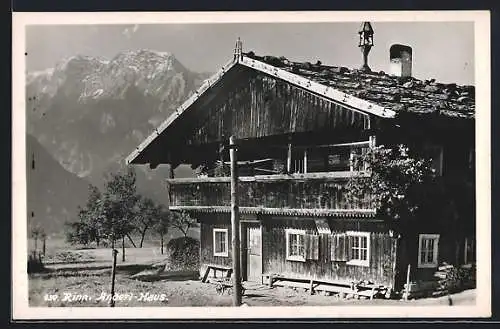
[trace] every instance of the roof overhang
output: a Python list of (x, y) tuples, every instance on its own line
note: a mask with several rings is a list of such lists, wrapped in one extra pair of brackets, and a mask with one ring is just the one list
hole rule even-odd
[(393, 111), (378, 105), (347, 94), (336, 89), (310, 80), (301, 76), (251, 58), (243, 55), (228, 62), (215, 74), (204, 82), (200, 88), (180, 106), (133, 151), (126, 158), (126, 164), (143, 164), (148, 163), (141, 155), (159, 136), (163, 134), (172, 123), (180, 117), (219, 82), (233, 68), (240, 65), (263, 73), (277, 78), (331, 101), (339, 103), (355, 111), (384, 118), (392, 118), (397, 114)]
[[(312, 209), (280, 208), (252, 207), (239, 207), (240, 213), (245, 214), (265, 215), (282, 216), (313, 217), (326, 217), (349, 218), (376, 218), (376, 209)], [(170, 206), (169, 209), (173, 211), (183, 211), (197, 213), (231, 213), (231, 206)]]

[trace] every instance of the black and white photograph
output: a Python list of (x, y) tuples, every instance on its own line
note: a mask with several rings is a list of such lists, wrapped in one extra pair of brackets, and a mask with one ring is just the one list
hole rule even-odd
[(467, 317), (490, 316), (490, 119), (489, 12), (404, 12), (187, 13), (18, 13), (13, 16), (13, 212), (12, 223), (14, 316), (27, 319), (72, 318), (198, 318)]

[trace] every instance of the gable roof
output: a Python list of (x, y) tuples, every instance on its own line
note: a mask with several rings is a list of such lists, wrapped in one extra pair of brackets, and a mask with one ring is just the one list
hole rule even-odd
[(475, 111), (475, 86), (460, 86), (454, 83), (448, 84), (438, 83), (434, 80), (421, 80), (411, 77), (403, 78), (389, 75), (384, 72), (365, 72), (361, 70), (349, 69), (345, 67), (327, 66), (320, 63), (313, 64), (308, 62), (292, 62), (284, 57), (266, 56), (257, 56), (251, 52), (246, 54), (246, 57), (268, 64), (285, 71), (290, 72), (325, 86), (330, 86), (345, 93), (376, 104), (388, 110), (399, 112), (405, 111), (418, 114), (435, 113), (450, 117), (473, 118)]
[(155, 139), (166, 131), (170, 125), (219, 83), (227, 73), (234, 68), (240, 66), (244, 66), (280, 79), (327, 99), (341, 104), (355, 111), (383, 118), (393, 118), (398, 112), (405, 111), (417, 113), (434, 113), (438, 110), (440, 114), (452, 117), (470, 118), (474, 117), (474, 86), (458, 86), (454, 84), (438, 84), (433, 81), (423, 81), (413, 78), (401, 78), (390, 76), (382, 72), (376, 73), (357, 70), (350, 70), (344, 67), (325, 66), (320, 63), (315, 64), (292, 62), (283, 57), (265, 56), (257, 56), (250, 52), (237, 56), (228, 62), (215, 74), (204, 82), (200, 88), (178, 108), (135, 149), (126, 159), (127, 164), (133, 163), (139, 156)]

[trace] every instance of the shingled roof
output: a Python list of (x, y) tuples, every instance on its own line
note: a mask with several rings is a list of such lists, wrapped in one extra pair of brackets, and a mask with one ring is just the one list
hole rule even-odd
[(343, 67), (323, 65), (320, 61), (316, 63), (302, 62), (293, 62), (284, 57), (268, 56), (257, 56), (253, 52), (243, 53), (247, 57), (268, 64), (326, 86), (329, 86), (345, 93), (376, 104), (399, 113), (404, 111), (419, 114), (435, 113), (450, 117), (465, 118), (474, 118), (475, 110), (475, 86), (461, 86), (454, 83), (448, 84), (439, 83), (434, 80), (421, 80), (411, 77), (400, 77), (388, 75), (384, 72), (365, 72), (360, 70)]

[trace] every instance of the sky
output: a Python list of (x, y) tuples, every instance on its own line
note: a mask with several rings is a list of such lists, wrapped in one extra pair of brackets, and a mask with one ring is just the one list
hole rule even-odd
[[(358, 30), (361, 23), (336, 23), (249, 23), (191, 24), (91, 25), (55, 26), (57, 25), (30, 26), (26, 27), (26, 67), (28, 71), (35, 71), (53, 67), (59, 61), (71, 56), (78, 55), (100, 56), (111, 59), (120, 52), (125, 50), (148, 49), (173, 53), (178, 60), (191, 71), (202, 72), (215, 72), (232, 57), (236, 38), (241, 37), (244, 52), (251, 51), (258, 55), (284, 56), (290, 60), (315, 62), (319, 60), (325, 65), (359, 68), (362, 64), (362, 55), (358, 47)], [(374, 33), (374, 45), (368, 57), (369, 64), (373, 71), (389, 71), (389, 49), (392, 44), (399, 43), (411, 46), (413, 50), (413, 76), (420, 79), (432, 79), (445, 83), (474, 84), (474, 26), (472, 22), (372, 22)]]

